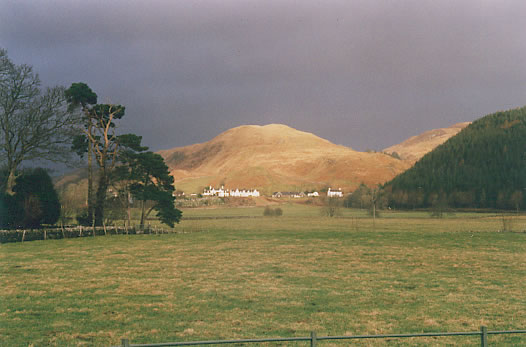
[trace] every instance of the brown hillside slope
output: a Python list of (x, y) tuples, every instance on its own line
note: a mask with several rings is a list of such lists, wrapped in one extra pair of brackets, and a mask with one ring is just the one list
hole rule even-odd
[(265, 126), (247, 125), (234, 128), (223, 133), (208, 142), (189, 146), (159, 151), (170, 168), (177, 188), (190, 192), (197, 192), (207, 185), (217, 186), (223, 184), (229, 188), (257, 188), (268, 194), (273, 191), (284, 190), (300, 190), (317, 189), (327, 186), (340, 187), (346, 191), (353, 189), (362, 182), (371, 185), (385, 182), (408, 168), (410, 164), (380, 153), (365, 153), (355, 151), (347, 147), (336, 145), (315, 135), (278, 124), (271, 124)]
[(470, 122), (464, 122), (455, 124), (447, 128), (434, 129), (412, 137), (399, 144), (384, 149), (384, 152), (389, 153), (396, 152), (403, 159), (413, 163), (417, 161), (427, 153), (431, 151), (436, 147), (448, 140), (449, 138), (454, 136), (464, 128), (470, 124)]

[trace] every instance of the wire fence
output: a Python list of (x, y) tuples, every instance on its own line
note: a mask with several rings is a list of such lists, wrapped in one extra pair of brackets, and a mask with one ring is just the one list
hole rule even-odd
[(93, 227), (80, 226), (68, 227), (45, 228), (39, 229), (30, 229), (0, 230), (0, 243), (33, 241), (37, 240), (60, 239), (99, 236), (106, 235), (120, 235), (151, 234), (156, 234), (175, 233), (174, 229), (165, 229), (148, 225), (143, 228), (133, 227), (119, 227), (115, 226)]
[(287, 342), (304, 341), (310, 343), (310, 347), (316, 347), (320, 341), (335, 340), (377, 339), (398, 338), (438, 337), (455, 336), (479, 336), (480, 340), (480, 347), (488, 347), (488, 335), (518, 334), (525, 334), (526, 330), (489, 331), (485, 326), (481, 326), (480, 331), (468, 332), (446, 332), (430, 333), (406, 334), (363, 335), (343, 336), (318, 336), (316, 332), (311, 332), (310, 336), (306, 337), (275, 338), (257, 339), (221, 340), (199, 341), (172, 342), (149, 344), (131, 344), (129, 339), (122, 339), (121, 345), (113, 347), (155, 347), (178, 346), (212, 345), (229, 344), (263, 343), (272, 342)]

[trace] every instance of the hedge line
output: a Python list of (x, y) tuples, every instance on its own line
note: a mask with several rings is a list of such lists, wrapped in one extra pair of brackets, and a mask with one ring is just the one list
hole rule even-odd
[(52, 239), (72, 238), (83, 237), (91, 237), (99, 235), (137, 234), (148, 234), (169, 233), (173, 231), (153, 228), (146, 228), (142, 230), (134, 228), (130, 228), (127, 230), (123, 227), (106, 227), (105, 231), (103, 227), (91, 228), (93, 227), (70, 227), (66, 228), (51, 228), (27, 230), (0, 230), (0, 243), (17, 242)]

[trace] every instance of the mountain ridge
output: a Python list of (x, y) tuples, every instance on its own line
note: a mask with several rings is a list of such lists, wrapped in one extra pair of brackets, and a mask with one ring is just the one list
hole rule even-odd
[(413, 164), (426, 154), (449, 139), (457, 134), (463, 129), (468, 126), (472, 122), (461, 122), (445, 128), (440, 128), (429, 130), (417, 135), (411, 137), (398, 144), (385, 148), (383, 151), (390, 154), (396, 152), (401, 159), (410, 161)]
[(407, 163), (382, 153), (371, 153), (359, 152), (347, 147), (334, 144), (311, 133), (301, 131), (282, 124), (244, 125), (230, 129), (203, 143), (159, 151), (164, 158), (176, 182), (176, 188), (198, 191), (200, 187), (223, 184), (231, 188), (258, 188), (268, 193), (272, 190), (299, 189), (318, 189), (329, 186), (340, 187), (349, 191), (362, 183), (373, 185), (385, 182), (409, 167)]

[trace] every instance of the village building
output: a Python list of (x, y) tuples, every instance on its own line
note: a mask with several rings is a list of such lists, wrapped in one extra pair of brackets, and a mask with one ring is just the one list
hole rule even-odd
[(176, 190), (172, 192), (172, 196), (177, 198), (178, 197), (185, 197), (185, 192)]
[(212, 186), (209, 186), (209, 188), (205, 188), (202, 194), (204, 196), (211, 196), (228, 197), (229, 195), (228, 191), (224, 189), (224, 186), (220, 186), (222, 187), (218, 189), (212, 188)]
[(331, 188), (329, 188), (327, 194), (328, 197), (343, 197), (343, 193), (340, 187), (336, 192), (335, 190), (331, 190)]
[(224, 188), (224, 185), (219, 189), (212, 188), (212, 186), (207, 187), (209, 188), (205, 188), (202, 195), (205, 196), (231, 197), (259, 197), (260, 193), (257, 189), (251, 190), (244, 189), (240, 190), (236, 188), (236, 190), (229, 190)]
[(305, 194), (302, 192), (274, 192), (272, 196), (272, 197), (277, 198), (287, 197), (290, 198), (301, 198), (305, 197)]

